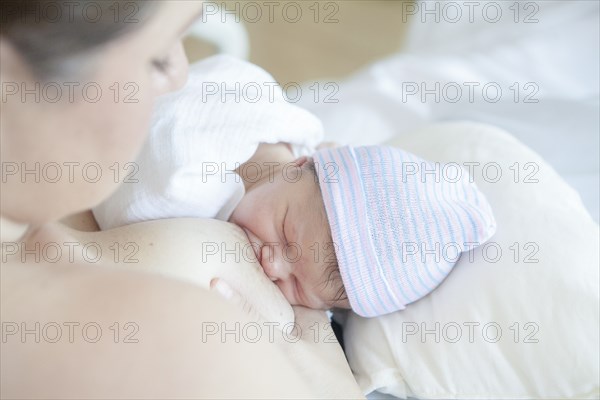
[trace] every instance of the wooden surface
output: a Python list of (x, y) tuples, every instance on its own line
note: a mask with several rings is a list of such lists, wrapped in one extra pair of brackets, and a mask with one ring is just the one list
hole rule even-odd
[[(237, 12), (249, 33), (251, 44), (250, 60), (268, 70), (280, 83), (303, 82), (318, 79), (342, 79), (372, 62), (395, 52), (401, 47), (407, 24), (403, 22), (403, 0), (353, 0), (331, 1), (299, 0), (301, 1), (274, 1), (271, 10), (265, 1), (232, 1), (216, 2), (229, 10)], [(215, 52), (211, 46), (194, 40), (186, 40), (186, 49), (192, 62)], [(223, 18), (233, 21), (236, 16), (227, 14)], [(301, 16), (297, 16), (297, 9), (301, 10)], [(257, 18), (257, 8), (262, 15)]]

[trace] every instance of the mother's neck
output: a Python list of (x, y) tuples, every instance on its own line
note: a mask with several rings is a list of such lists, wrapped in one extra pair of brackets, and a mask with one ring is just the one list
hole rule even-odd
[(25, 234), (29, 228), (28, 224), (19, 223), (12, 220), (4, 216), (0, 216), (0, 242), (4, 243), (7, 242), (12, 242), (20, 240)]

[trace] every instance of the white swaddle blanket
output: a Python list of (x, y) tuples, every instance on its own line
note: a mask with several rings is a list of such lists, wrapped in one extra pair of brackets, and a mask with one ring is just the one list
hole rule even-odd
[(255, 65), (227, 56), (219, 55), (191, 65), (189, 80), (182, 90), (160, 98), (156, 106), (149, 137), (136, 162), (137, 170), (130, 182), (125, 181), (113, 195), (92, 211), (102, 230), (142, 221), (167, 218), (188, 217), (214, 218), (227, 220), (244, 194), (243, 181), (233, 171), (252, 156), (260, 143), (290, 142), (296, 154), (307, 154), (322, 140), (323, 129), (319, 120), (310, 113), (286, 101), (281, 89), (271, 75)]

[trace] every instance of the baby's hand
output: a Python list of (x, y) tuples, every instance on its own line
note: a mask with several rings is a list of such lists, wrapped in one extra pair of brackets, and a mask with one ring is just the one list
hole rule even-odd
[(244, 311), (253, 321), (257, 322), (266, 321), (266, 318), (237, 291), (221, 278), (213, 278), (210, 282), (210, 289), (214, 290), (227, 300), (234, 303)]
[[(323, 310), (313, 309), (302, 306), (292, 306), (294, 313), (294, 323), (286, 324), (282, 326), (278, 325), (276, 327), (284, 332), (285, 337), (294, 344), (297, 339), (308, 342), (314, 342), (316, 337), (322, 338), (322, 343), (337, 343), (328, 316)], [(234, 289), (221, 278), (213, 278), (210, 283), (210, 289), (218, 292), (221, 296), (237, 305), (249, 316), (252, 321), (263, 325), (268, 320), (238, 292)]]
[[(271, 324), (265, 316), (261, 313), (242, 295), (221, 278), (213, 278), (210, 282), (210, 289), (214, 290), (227, 300), (234, 303), (246, 313), (253, 322), (267, 326)], [(297, 335), (301, 335), (301, 330), (295, 331), (296, 324), (289, 323), (283, 325), (277, 324), (276, 328), (284, 332), (287, 337), (296, 337)], [(296, 312), (295, 306), (293, 311)]]

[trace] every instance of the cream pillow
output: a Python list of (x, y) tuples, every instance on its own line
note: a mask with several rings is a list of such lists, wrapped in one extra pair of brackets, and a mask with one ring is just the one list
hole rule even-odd
[(470, 123), (438, 124), (390, 142), (429, 160), (458, 163), (473, 162), (473, 176), (478, 186), (486, 195), (495, 212), (498, 228), (490, 244), (463, 256), (451, 274), (434, 292), (403, 310), (380, 318), (367, 319), (349, 313), (345, 325), (345, 341), (348, 360), (364, 394), (376, 390), (399, 397), (499, 399), (532, 398), (598, 398), (599, 391), (599, 229), (584, 207), (577, 193), (539, 156), (502, 130), (485, 125)]

